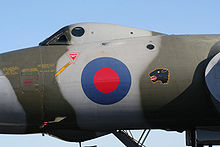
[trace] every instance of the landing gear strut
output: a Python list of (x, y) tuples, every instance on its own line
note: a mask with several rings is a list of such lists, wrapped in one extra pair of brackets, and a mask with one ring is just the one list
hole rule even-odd
[(144, 145), (145, 139), (146, 141), (148, 134), (149, 136), (150, 130), (150, 128), (147, 132), (146, 134), (146, 128), (142, 133), (139, 139), (137, 140), (134, 138), (130, 130), (128, 131), (123, 130), (119, 130), (113, 133), (125, 146), (134, 147), (147, 147)]

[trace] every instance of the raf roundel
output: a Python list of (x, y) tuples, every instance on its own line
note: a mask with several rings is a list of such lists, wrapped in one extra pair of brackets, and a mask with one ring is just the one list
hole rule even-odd
[(118, 102), (122, 100), (127, 94), (129, 91), (131, 84), (131, 76), (129, 71), (125, 64), (120, 61), (117, 59), (109, 57), (102, 57), (93, 60), (86, 65), (82, 72), (81, 79), (82, 88), (87, 97), (94, 102), (98, 104), (107, 105), (113, 104)]

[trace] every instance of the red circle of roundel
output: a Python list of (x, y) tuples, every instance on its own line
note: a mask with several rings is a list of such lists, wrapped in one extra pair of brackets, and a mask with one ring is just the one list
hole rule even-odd
[(108, 105), (113, 104), (120, 101), (126, 96), (130, 89), (131, 83), (131, 77), (130, 72), (126, 65), (124, 63), (117, 59), (110, 57), (101, 57), (93, 60), (88, 63), (84, 68), (81, 75), (81, 85), (84, 92), (87, 97), (94, 102), (98, 104)]
[(119, 77), (117, 73), (117, 72), (110, 68), (103, 68), (99, 70), (95, 73), (94, 80), (95, 87), (101, 92), (106, 93), (114, 92), (113, 91), (118, 87), (119, 81)]

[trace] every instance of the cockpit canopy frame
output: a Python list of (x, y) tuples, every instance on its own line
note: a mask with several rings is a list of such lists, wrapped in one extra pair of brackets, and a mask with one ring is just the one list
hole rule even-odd
[(65, 27), (64, 27), (58, 31), (48, 38), (38, 44), (41, 46), (56, 45), (70, 45), (71, 43), (71, 38), (69, 34), (69, 27), (67, 26)]

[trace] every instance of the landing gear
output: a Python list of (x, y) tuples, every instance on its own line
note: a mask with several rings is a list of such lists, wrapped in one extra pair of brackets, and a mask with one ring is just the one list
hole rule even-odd
[(144, 145), (145, 139), (146, 141), (148, 134), (149, 136), (150, 130), (150, 128), (147, 132), (146, 134), (146, 128), (142, 133), (139, 139), (137, 140), (134, 138), (130, 130), (128, 131), (123, 130), (119, 130), (113, 133), (125, 146), (132, 147), (147, 147)]
[[(86, 147), (98, 147), (95, 145), (91, 146), (83, 146)], [(79, 147), (82, 147), (82, 143), (80, 141), (79, 143)]]

